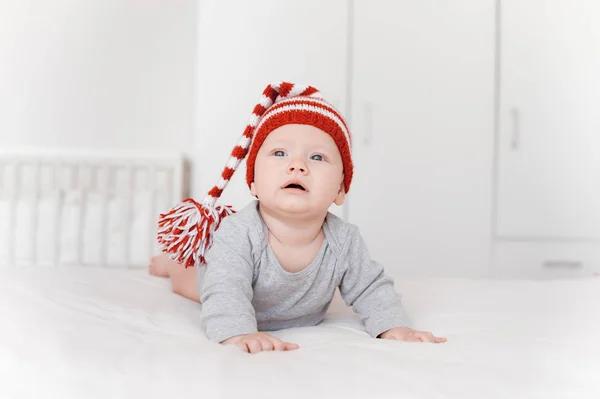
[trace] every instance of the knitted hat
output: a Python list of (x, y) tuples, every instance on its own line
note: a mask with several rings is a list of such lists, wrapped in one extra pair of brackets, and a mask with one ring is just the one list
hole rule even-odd
[(212, 243), (212, 234), (218, 227), (222, 219), (234, 212), (230, 206), (215, 206), (216, 202), (229, 182), (239, 165), (248, 153), (246, 181), (249, 187), (254, 180), (254, 168), (257, 154), (268, 134), (279, 127), (289, 124), (299, 124), (315, 126), (332, 137), (340, 152), (343, 164), (345, 192), (349, 191), (353, 173), (353, 165), (351, 155), (351, 137), (350, 132), (341, 114), (325, 101), (318, 90), (310, 86), (301, 86), (285, 82), (280, 82), (266, 87), (252, 113), (248, 124), (238, 144), (233, 150), (218, 182), (208, 193), (200, 204), (189, 197), (165, 214), (160, 214), (158, 232), (158, 241), (163, 252), (170, 254), (172, 258), (187, 267), (205, 263), (204, 255)]

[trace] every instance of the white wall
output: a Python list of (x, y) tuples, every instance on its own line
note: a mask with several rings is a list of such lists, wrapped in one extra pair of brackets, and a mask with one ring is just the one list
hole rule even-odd
[(196, 37), (196, 2), (192, 0), (165, 1), (131, 0), (0, 0), (0, 147), (31, 146), (51, 148), (160, 149), (179, 151), (189, 148), (193, 139)]
[[(195, 197), (202, 199), (213, 185), (217, 183), (230, 153), (243, 133), (251, 113), (266, 85), (274, 81), (285, 80), (295, 83), (313, 85), (333, 104), (344, 113), (346, 112), (347, 34), (347, 0), (306, 0), (300, 1), (264, 0), (244, 1), (198, 0), (198, 26), (197, 129), (194, 156), (193, 184)], [(238, 168), (219, 203), (233, 205), (235, 209), (240, 209), (253, 199), (245, 182), (246, 166), (244, 161)], [(332, 206), (332, 211), (342, 215), (341, 207)]]

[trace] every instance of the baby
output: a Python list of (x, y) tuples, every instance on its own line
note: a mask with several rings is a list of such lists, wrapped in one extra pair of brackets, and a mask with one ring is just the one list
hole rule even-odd
[[(271, 350), (292, 350), (298, 348), (297, 344), (282, 341), (267, 332), (287, 328), (316, 325), (323, 320), (337, 287), (343, 299), (360, 317), (371, 337), (395, 340), (440, 343), (447, 341), (428, 332), (411, 329), (399, 295), (380, 264), (370, 259), (367, 248), (357, 228), (327, 211), (332, 204), (342, 205), (351, 185), (353, 169), (350, 132), (340, 113), (324, 100), (315, 88), (283, 82), (267, 86), (254, 110), (241, 141), (233, 151), (220, 181), (201, 204), (189, 199), (160, 218), (158, 239), (167, 255), (153, 257), (149, 266), (151, 274), (170, 277), (174, 292), (202, 303), (201, 319), (209, 339), (224, 344), (234, 344), (249, 353)], [(236, 214), (227, 207), (214, 207), (215, 203), (240, 163), (248, 154), (246, 179), (252, 194), (258, 198)]]

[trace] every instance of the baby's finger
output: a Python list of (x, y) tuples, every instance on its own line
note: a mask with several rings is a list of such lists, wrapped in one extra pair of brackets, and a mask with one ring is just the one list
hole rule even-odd
[(274, 337), (269, 337), (271, 338), (271, 342), (275, 351), (281, 351), (285, 350), (285, 343), (279, 339)]
[(421, 342), (432, 342), (435, 340), (434, 339), (433, 335), (429, 332), (424, 332), (420, 331), (414, 333), (414, 337), (418, 338)]
[(291, 350), (295, 350), (299, 348), (299, 345), (294, 343), (284, 342), (283, 341), (284, 345), (284, 350), (287, 351)]
[(256, 339), (251, 339), (246, 341), (246, 344), (248, 348), (250, 353), (256, 353), (261, 351), (262, 349), (261, 342)]
[(240, 341), (236, 343), (236, 347), (237, 346), (245, 352), (250, 353), (250, 350), (245, 342), (241, 341)]
[(266, 337), (261, 337), (260, 341), (262, 348), (262, 350), (268, 351), (272, 351), (274, 348), (274, 346), (270, 339)]
[(435, 339), (435, 343), (442, 343), (447, 341), (447, 338), (443, 337), (436, 337)]

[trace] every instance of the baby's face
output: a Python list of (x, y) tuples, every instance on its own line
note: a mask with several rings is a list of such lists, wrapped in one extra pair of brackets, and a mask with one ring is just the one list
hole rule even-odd
[(254, 182), (250, 185), (252, 194), (258, 197), (262, 205), (281, 211), (295, 213), (313, 213), (326, 212), (332, 203), (342, 205), (345, 194), (343, 187), (343, 166), (341, 156), (333, 139), (326, 133), (315, 127), (307, 125), (290, 124), (277, 128), (269, 134), (258, 152), (255, 164)]

